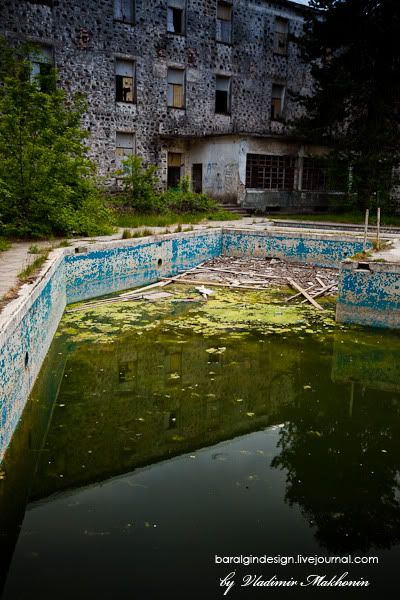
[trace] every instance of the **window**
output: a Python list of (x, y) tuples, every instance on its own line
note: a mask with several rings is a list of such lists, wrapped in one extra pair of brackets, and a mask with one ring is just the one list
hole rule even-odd
[(31, 69), (31, 81), (35, 83), (41, 91), (45, 92), (54, 87), (55, 82), (52, 76), (53, 58), (53, 52), (51, 47), (45, 46), (38, 46), (30, 53)]
[(271, 105), (271, 119), (274, 120), (281, 119), (283, 115), (284, 103), (285, 89), (283, 85), (273, 84), (272, 88)]
[(182, 69), (169, 68), (167, 77), (168, 81), (168, 85), (167, 102), (169, 107), (178, 108), (184, 108), (185, 100), (184, 85), (185, 75), (185, 71)]
[(167, 184), (169, 188), (173, 188), (177, 187), (180, 181), (181, 177), (181, 168), (183, 164), (183, 157), (182, 153), (168, 152), (168, 179)]
[(275, 21), (274, 47), (274, 52), (283, 55), (287, 55), (288, 49), (288, 22), (286, 19), (278, 18)]
[(229, 115), (231, 111), (231, 100), (230, 95), (231, 81), (231, 77), (221, 76), (216, 75), (216, 89), (215, 108), (215, 112), (219, 114), (224, 114)]
[(270, 190), (284, 190), (289, 191), (294, 189), (295, 157), (289, 156), (266, 155), (248, 154), (246, 165), (246, 187), (251, 188)]
[(219, 42), (230, 44), (232, 37), (232, 5), (226, 2), (217, 2), (217, 11), (216, 34), (216, 40)]
[(133, 133), (117, 132), (116, 135), (116, 162), (117, 168), (122, 168), (122, 160), (128, 156), (135, 154), (135, 138)]
[(127, 61), (117, 60), (115, 64), (116, 82), (116, 102), (132, 103), (135, 101), (134, 84), (134, 71), (135, 69), (133, 61)]
[(121, 21), (127, 23), (133, 24), (135, 19), (135, 0), (114, 0), (114, 20)]
[(303, 160), (302, 189), (306, 191), (324, 191), (326, 188), (326, 178), (319, 160), (318, 159), (305, 157)]
[(167, 17), (167, 31), (171, 33), (180, 34), (185, 34), (185, 8), (186, 0), (168, 0)]

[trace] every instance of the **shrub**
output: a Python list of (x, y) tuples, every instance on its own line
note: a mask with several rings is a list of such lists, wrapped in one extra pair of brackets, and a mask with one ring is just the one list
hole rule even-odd
[(65, 92), (56, 87), (56, 74), (54, 70), (40, 80), (31, 80), (30, 61), (32, 49), (28, 44), (11, 50), (0, 38), (0, 74), (2, 82), (0, 89), (0, 216), (5, 233), (13, 235), (41, 238), (56, 234), (76, 234), (93, 235), (107, 232), (110, 214), (103, 206), (96, 189), (94, 177), (94, 166), (87, 156), (87, 148), (84, 142), (86, 135), (81, 128), (81, 121), (86, 105), (82, 96), (67, 98)]
[(117, 176), (122, 177), (123, 185), (123, 198), (124, 203), (138, 213), (162, 212), (159, 202), (159, 198), (156, 193), (156, 188), (158, 181), (155, 175), (156, 170), (156, 166), (152, 165), (144, 168), (142, 158), (136, 155), (133, 155), (125, 158), (122, 162), (122, 169), (117, 172)]

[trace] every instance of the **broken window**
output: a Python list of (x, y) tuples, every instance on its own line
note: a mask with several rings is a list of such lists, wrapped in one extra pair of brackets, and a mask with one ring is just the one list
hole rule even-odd
[(167, 103), (169, 107), (178, 108), (184, 108), (185, 98), (184, 87), (185, 75), (185, 71), (182, 69), (168, 68), (168, 73), (167, 78), (168, 82)]
[(133, 24), (135, 17), (135, 0), (114, 0), (114, 19), (120, 21), (127, 23)]
[(274, 46), (274, 52), (278, 54), (287, 55), (288, 49), (288, 20), (280, 18), (276, 18), (275, 23)]
[(266, 155), (248, 154), (246, 164), (246, 187), (250, 188), (270, 190), (284, 190), (288, 191), (293, 190), (294, 186), (295, 162), (295, 157), (290, 156)]
[(327, 182), (325, 174), (322, 168), (321, 161), (315, 158), (309, 157), (305, 157), (303, 160), (302, 190), (309, 191), (325, 191)]
[(216, 33), (216, 40), (219, 42), (230, 44), (232, 37), (232, 5), (227, 2), (217, 2), (217, 10)]
[(271, 119), (276, 120), (282, 118), (284, 106), (285, 87), (283, 85), (273, 84), (272, 88), (271, 105)]
[(123, 159), (135, 153), (135, 138), (133, 133), (117, 132), (116, 135), (116, 164), (117, 168), (122, 168), (122, 163)]
[(30, 53), (31, 71), (31, 81), (35, 83), (41, 91), (46, 92), (53, 88), (55, 84), (55, 81), (52, 73), (53, 63), (53, 51), (51, 47), (47, 46), (38, 46)]
[(173, 188), (177, 187), (180, 181), (181, 177), (181, 169), (183, 161), (183, 157), (182, 153), (168, 152), (168, 181), (167, 183), (169, 188)]
[(216, 89), (215, 108), (215, 112), (219, 114), (230, 114), (231, 110), (230, 92), (231, 84), (231, 78), (224, 76), (220, 76), (216, 75)]
[(132, 103), (135, 101), (134, 86), (134, 61), (127, 61), (117, 60), (115, 64), (116, 82), (116, 101), (119, 102)]
[(168, 0), (167, 17), (167, 31), (171, 33), (180, 34), (185, 34), (185, 8), (186, 0)]

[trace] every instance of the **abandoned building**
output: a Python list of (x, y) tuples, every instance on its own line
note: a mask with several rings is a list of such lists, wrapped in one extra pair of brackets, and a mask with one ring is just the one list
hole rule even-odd
[(288, 0), (2, 0), (0, 8), (0, 32), (13, 43), (26, 38), (38, 47), (32, 62), (32, 73), (39, 73), (53, 63), (57, 68), (61, 85), (70, 93), (81, 91), (87, 95), (88, 107), (84, 125), (90, 133), (90, 152), (98, 165), (100, 174), (115, 182), (115, 172), (123, 156), (137, 152), (148, 163), (157, 164), (163, 186), (174, 186), (183, 175), (190, 175), (194, 191), (203, 191), (223, 201), (234, 202), (262, 210), (323, 207), (329, 192), (318, 159), (327, 149), (301, 143), (290, 135), (290, 122), (300, 114), (295, 94), (308, 94), (312, 83), (307, 66), (301, 63), (296, 40), (302, 33), (307, 7)]

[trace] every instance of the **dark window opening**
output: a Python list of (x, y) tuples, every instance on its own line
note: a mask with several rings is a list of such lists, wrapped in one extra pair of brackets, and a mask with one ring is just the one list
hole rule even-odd
[(202, 163), (192, 164), (192, 188), (193, 192), (198, 193), (202, 193), (202, 188), (203, 188), (202, 184), (203, 174)]
[(284, 103), (284, 96), (285, 90), (284, 86), (275, 84), (272, 86), (271, 109), (271, 120), (277, 120), (281, 119), (283, 115)]
[(219, 114), (230, 114), (231, 110), (230, 93), (230, 78), (228, 77), (216, 76), (216, 87), (215, 108), (215, 112)]
[(289, 156), (266, 155), (248, 154), (246, 164), (246, 187), (249, 188), (271, 190), (282, 190), (291, 191), (294, 187), (295, 157)]
[(181, 8), (172, 7), (168, 7), (167, 22), (167, 28), (168, 32), (178, 34), (184, 34), (184, 10)]
[(134, 101), (133, 86), (133, 78), (129, 77), (125, 77), (117, 74), (116, 79), (116, 101), (120, 102), (131, 103)]
[(168, 188), (176, 188), (178, 185), (180, 181), (181, 177), (181, 169), (182, 168), (178, 167), (169, 166), (168, 169)]

